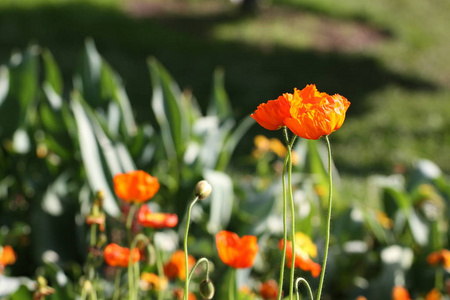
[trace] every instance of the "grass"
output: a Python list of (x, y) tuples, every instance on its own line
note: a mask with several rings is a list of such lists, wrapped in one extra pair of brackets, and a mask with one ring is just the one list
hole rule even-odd
[[(259, 14), (252, 16), (240, 15), (235, 8), (224, 2), (146, 1), (129, 0), (75, 1), (40, 0), (36, 1), (3, 1), (0, 5), (0, 62), (6, 62), (12, 50), (24, 48), (31, 43), (36, 43), (51, 50), (62, 68), (67, 88), (71, 85), (70, 75), (75, 71), (76, 63), (85, 38), (89, 36), (93, 38), (102, 54), (123, 77), (139, 120), (149, 120), (150, 81), (145, 61), (149, 56), (155, 56), (164, 64), (183, 88), (192, 89), (202, 106), (208, 101), (213, 70), (219, 65), (226, 71), (226, 86), (238, 117), (245, 117), (254, 110), (259, 103), (276, 98), (279, 94), (315, 82), (321, 91), (343, 94), (352, 102), (344, 127), (331, 136), (336, 163), (343, 172), (351, 174), (389, 173), (397, 163), (410, 164), (418, 158), (429, 158), (439, 164), (446, 172), (450, 172), (450, 103), (450, 42), (446, 28), (450, 28), (450, 21), (446, 15), (450, 8), (449, 1), (441, 0), (430, 3), (418, 0), (374, 1), (342, 0), (338, 5), (333, 0), (279, 0), (265, 6)], [(244, 154), (250, 152), (251, 140), (250, 136), (239, 151)], [(268, 133), (255, 126), (250, 134)]]

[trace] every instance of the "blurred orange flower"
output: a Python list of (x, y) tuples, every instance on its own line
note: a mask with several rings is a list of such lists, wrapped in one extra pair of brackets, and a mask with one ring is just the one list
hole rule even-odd
[(311, 84), (301, 90), (295, 89), (293, 94), (285, 93), (276, 100), (271, 100), (258, 106), (255, 112), (251, 115), (260, 125), (269, 130), (276, 130), (286, 125), (294, 134), (306, 139), (317, 139), (324, 135), (328, 135), (337, 130), (341, 127), (345, 119), (345, 115), (350, 103), (346, 98), (338, 94), (331, 96), (326, 93), (319, 92), (315, 85)]
[[(122, 247), (114, 243), (110, 243), (105, 247), (104, 252), (104, 258), (107, 264), (111, 266), (127, 267), (128, 265), (130, 254), (130, 248)], [(132, 262), (134, 263), (140, 261), (140, 256), (139, 249), (135, 248), (132, 253)]]
[(443, 298), (442, 294), (436, 289), (432, 289), (426, 296), (425, 300), (442, 300)]
[(145, 227), (149, 227), (157, 229), (162, 228), (171, 228), (176, 226), (178, 222), (178, 217), (176, 214), (162, 213), (153, 213), (148, 206), (144, 204), (140, 208), (138, 212), (137, 217), (138, 222)]
[(166, 277), (161, 278), (157, 275), (154, 273), (144, 272), (141, 274), (140, 285), (143, 290), (153, 290), (157, 291), (166, 289), (168, 285), (168, 281)]
[(157, 178), (152, 176), (144, 171), (138, 170), (139, 171), (134, 171), (124, 174), (120, 173), (114, 176), (114, 187), (116, 195), (124, 201), (127, 202), (132, 202), (141, 203), (146, 201), (153, 197), (159, 189), (160, 186)]
[(277, 100), (270, 100), (266, 103), (263, 103), (258, 106), (256, 110), (251, 116), (254, 119), (263, 127), (269, 130), (276, 130), (284, 126), (284, 119), (291, 117), (290, 112), (290, 107), (289, 98), (288, 94), (284, 94), (283, 96), (279, 96)]
[(449, 270), (450, 268), (450, 251), (446, 249), (441, 249), (441, 250), (433, 252), (427, 256), (427, 263), (433, 266), (440, 264), (446, 269)]
[(411, 300), (410, 294), (409, 293), (404, 287), (400, 286), (395, 286), (392, 291), (392, 300)]
[(278, 297), (278, 295), (279, 287), (276, 281), (272, 279), (271, 280), (265, 281), (261, 286), (260, 290), (260, 294), (263, 299), (268, 299), (270, 300), (279, 298)]
[(6, 246), (0, 246), (0, 267), (5, 267), (3, 266), (14, 264), (16, 261), (17, 256), (12, 247), (8, 245), (4, 245)]
[(284, 120), (285, 125), (295, 134), (303, 138), (316, 140), (322, 136), (328, 135), (337, 130), (341, 127), (345, 119), (345, 114), (350, 104), (346, 98), (336, 94), (331, 96), (326, 93), (318, 92), (315, 85), (308, 85), (302, 90), (295, 89), (292, 99), (290, 102), (291, 106), (290, 111), (291, 117)]
[[(317, 249), (315, 245), (308, 236), (300, 232), (297, 232), (295, 246), (296, 244), (295, 253), (295, 267), (301, 269), (305, 271), (310, 271), (314, 278), (320, 276), (321, 267), (319, 264), (314, 262), (311, 257), (317, 257)], [(286, 257), (287, 255), (286, 265), (291, 268), (292, 258), (292, 242), (287, 240), (286, 247)], [(279, 249), (282, 250), (283, 248), (283, 238), (279, 242)]]
[(216, 234), (216, 244), (218, 251), (219, 256), (224, 263), (232, 267), (237, 268), (248, 268), (252, 266), (259, 248), (257, 242), (257, 238), (254, 236), (244, 236), (241, 238), (236, 234), (232, 232), (224, 230)]
[[(185, 268), (185, 255), (184, 251), (180, 250), (176, 250), (172, 255), (170, 259), (164, 266), (164, 272), (167, 277), (172, 280), (176, 278), (177, 276), (180, 280), (184, 280), (186, 279)], [(190, 255), (188, 255), (188, 262), (189, 272), (195, 264), (196, 262), (195, 258)]]
[[(184, 289), (180, 288), (175, 288), (173, 292), (174, 297), (178, 300), (182, 300), (184, 295)], [(191, 291), (188, 296), (188, 300), (195, 300), (197, 299), (195, 295)]]

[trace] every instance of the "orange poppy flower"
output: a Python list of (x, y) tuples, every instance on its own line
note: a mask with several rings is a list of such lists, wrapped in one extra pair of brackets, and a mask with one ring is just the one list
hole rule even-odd
[[(321, 267), (319, 264), (314, 262), (310, 257), (312, 248), (311, 251), (301, 246), (298, 241), (296, 241), (295, 258), (295, 267), (301, 269), (305, 271), (310, 271), (313, 277), (317, 277), (320, 275)], [(292, 242), (287, 240), (286, 247), (286, 265), (291, 268), (292, 260)], [(283, 238), (279, 242), (279, 249), (283, 251)], [(297, 232), (296, 238), (298, 234)]]
[(433, 266), (440, 264), (446, 269), (450, 269), (450, 251), (446, 249), (441, 249), (441, 250), (433, 252), (427, 256), (427, 263)]
[[(175, 288), (173, 292), (174, 297), (178, 300), (182, 300), (184, 296), (184, 289), (180, 288)], [(191, 292), (189, 292), (188, 296), (188, 300), (195, 300), (197, 299), (195, 295)]]
[[(184, 251), (180, 250), (176, 250), (172, 255), (169, 261), (164, 266), (164, 272), (167, 277), (172, 280), (176, 278), (177, 276), (180, 280), (184, 280), (186, 279), (185, 268), (185, 255)], [(196, 262), (195, 258), (190, 255), (188, 255), (188, 263), (189, 271), (192, 269)]]
[(279, 287), (276, 281), (272, 279), (267, 281), (262, 284), (260, 290), (260, 294), (263, 299), (270, 299), (268, 300), (277, 299), (278, 297), (278, 295)]
[(176, 226), (178, 222), (178, 217), (176, 214), (162, 213), (153, 213), (147, 205), (142, 205), (139, 210), (137, 215), (137, 219), (139, 223), (145, 227), (149, 227), (157, 229), (162, 228), (171, 228)]
[(4, 266), (14, 264), (16, 260), (17, 256), (12, 247), (8, 245), (5, 246), (1, 247), (0, 248), (0, 266)]
[(425, 300), (439, 300), (443, 299), (443, 297), (441, 293), (436, 289), (432, 289), (426, 296)]
[(279, 96), (277, 100), (270, 100), (266, 103), (263, 103), (258, 106), (256, 110), (251, 116), (254, 119), (263, 127), (269, 130), (276, 130), (280, 128), (285, 125), (284, 122), (285, 119), (291, 117), (290, 112), (290, 106), (289, 99), (292, 97), (288, 96), (291, 94), (284, 94), (283, 96)]
[(410, 294), (409, 293), (404, 287), (400, 286), (395, 286), (392, 291), (392, 300), (411, 300)]
[(224, 263), (232, 267), (237, 268), (248, 268), (252, 266), (257, 253), (259, 248), (257, 242), (257, 238), (254, 236), (244, 236), (241, 238), (236, 234), (232, 232), (226, 231), (222, 231), (216, 234), (216, 245), (218, 250), (219, 256)]
[(124, 174), (120, 173), (114, 176), (114, 187), (116, 195), (124, 201), (127, 202), (132, 202), (141, 203), (146, 201), (153, 197), (159, 189), (160, 186), (157, 178), (152, 176), (144, 171), (138, 170), (139, 171), (134, 171)]
[(284, 120), (285, 125), (295, 134), (303, 138), (316, 140), (322, 136), (328, 135), (337, 130), (341, 127), (345, 119), (345, 115), (350, 103), (346, 98), (337, 94), (331, 96), (325, 93), (318, 92), (315, 85), (308, 85), (302, 90), (295, 89), (290, 105), (290, 114), (292, 115)]
[(143, 290), (153, 290), (157, 291), (166, 289), (168, 285), (168, 281), (166, 277), (161, 278), (156, 274), (155, 273), (143, 272), (141, 275), (140, 281), (140, 285)]
[[(105, 247), (104, 252), (104, 258), (107, 264), (111, 266), (127, 267), (128, 265), (130, 254), (130, 248), (122, 247), (114, 243), (110, 243)], [(132, 262), (134, 263), (140, 261), (140, 255), (139, 250), (135, 247), (132, 254)]]

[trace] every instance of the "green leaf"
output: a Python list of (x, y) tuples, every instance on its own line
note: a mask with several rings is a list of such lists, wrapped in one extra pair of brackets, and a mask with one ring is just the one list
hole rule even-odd
[(48, 84), (57, 95), (61, 95), (63, 91), (63, 81), (61, 73), (59, 68), (53, 56), (49, 50), (45, 49), (42, 54), (43, 61), (45, 73), (45, 80), (46, 84)]
[(228, 96), (224, 87), (224, 72), (222, 68), (216, 68), (213, 77), (213, 90), (209, 106), (207, 112), (208, 116), (218, 116), (221, 121), (232, 117), (232, 110), (230, 102)]
[(178, 87), (169, 74), (161, 65), (157, 60), (153, 58), (148, 61), (151, 75), (153, 91), (152, 106), (156, 119), (161, 129), (163, 142), (166, 150), (166, 154), (168, 158), (175, 158), (174, 165), (183, 155), (190, 137), (189, 111), (189, 107), (184, 107), (180, 100), (181, 94)]
[(105, 173), (95, 135), (94, 135), (92, 126), (86, 113), (81, 104), (82, 99), (80, 93), (74, 92), (72, 96), (71, 107), (74, 114), (78, 132), (78, 136), (83, 164), (86, 170), (87, 178), (93, 192), (101, 190), (105, 193), (104, 204), (104, 208), (106, 212), (112, 216), (118, 217), (120, 215), (120, 211), (114, 197), (109, 184), (113, 179)]
[(211, 203), (210, 208), (210, 217), (207, 225), (208, 231), (212, 234), (216, 233), (227, 226), (230, 220), (232, 211), (234, 195), (233, 188), (233, 184), (231, 178), (226, 173), (210, 170), (205, 170), (204, 174), (204, 178), (210, 183), (213, 188), (213, 192), (209, 198)]
[(82, 56), (81, 61), (80, 76), (79, 78), (81, 82), (79, 87), (82, 95), (84, 99), (94, 107), (98, 107), (103, 105), (102, 100), (100, 86), (102, 65), (102, 61), (101, 57), (98, 52), (92, 39), (87, 39), (85, 43), (85, 47)]
[(13, 293), (10, 297), (11, 300), (32, 300), (32, 292), (30, 292), (26, 286), (22, 285), (21, 285), (17, 291)]

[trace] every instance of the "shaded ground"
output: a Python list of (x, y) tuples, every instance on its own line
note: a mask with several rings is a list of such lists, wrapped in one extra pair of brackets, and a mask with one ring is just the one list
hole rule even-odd
[[(257, 16), (242, 16), (230, 7), (216, 4), (181, 4), (177, 2), (133, 2), (128, 3), (123, 12), (113, 7), (71, 2), (65, 5), (42, 5), (29, 9), (11, 7), (0, 10), (0, 62), (6, 62), (12, 49), (24, 49), (30, 42), (49, 48), (55, 56), (63, 71), (67, 86), (72, 85), (70, 76), (75, 71), (76, 63), (85, 38), (89, 36), (95, 40), (101, 54), (123, 77), (138, 118), (143, 121), (149, 119), (150, 81), (145, 62), (150, 55), (160, 60), (182, 87), (191, 89), (203, 106), (208, 100), (213, 70), (218, 66), (225, 68), (227, 90), (239, 117), (245, 117), (254, 110), (257, 104), (275, 98), (281, 93), (315, 82), (320, 90), (345, 95), (352, 103), (349, 113), (348, 122), (354, 131), (350, 134), (335, 133), (337, 155), (342, 157), (342, 166), (350, 171), (367, 172), (371, 170), (386, 170), (393, 162), (374, 153), (362, 158), (359, 151), (367, 151), (367, 141), (355, 141), (353, 137), (365, 134), (359, 131), (369, 111), (373, 114), (379, 100), (376, 95), (393, 87), (409, 93), (416, 91), (435, 93), (442, 90), (440, 83), (423, 79), (415, 74), (395, 72), (372, 53), (396, 39), (395, 33), (385, 28), (377, 27), (362, 18), (337, 18), (310, 10), (294, 10), (289, 7), (276, 7), (264, 10)], [(386, 118), (384, 126), (391, 129), (396, 126), (396, 117)], [(346, 158), (348, 145), (362, 149)], [(397, 133), (381, 137), (389, 140), (386, 145), (394, 143)], [(251, 137), (241, 146), (246, 153), (251, 146)], [(417, 145), (411, 145), (416, 148), (410, 155), (421, 153)], [(255, 126), (252, 130), (253, 134), (263, 131)]]

